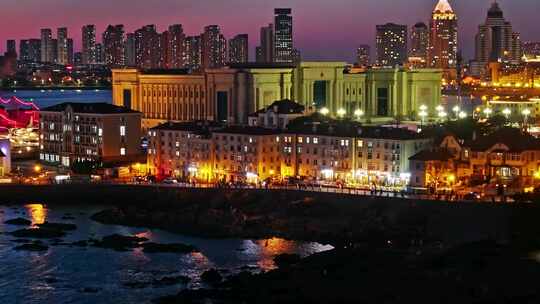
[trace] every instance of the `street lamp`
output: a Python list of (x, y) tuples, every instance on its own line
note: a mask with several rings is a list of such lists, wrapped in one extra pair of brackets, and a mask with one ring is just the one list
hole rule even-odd
[(447, 117), (447, 113), (443, 111), (440, 111), (438, 114), (439, 118), (442, 120)]
[(364, 111), (360, 109), (356, 109), (358, 110), (355, 110), (354, 114), (357, 119), (360, 120), (364, 115)]
[(443, 112), (444, 111), (444, 107), (441, 105), (440, 105), (436, 107), (437, 112)]
[(461, 110), (459, 106), (457, 105), (455, 106), (454, 106), (452, 110), (454, 113), (456, 118), (458, 118), (459, 114)]
[(342, 108), (338, 109), (337, 113), (338, 117), (343, 118), (346, 114), (346, 110)]
[(510, 110), (512, 109), (506, 108), (502, 111), (507, 120), (509, 119), (509, 115), (510, 116), (512, 111)]
[(458, 115), (459, 118), (461, 119), (465, 119), (467, 117), (467, 113), (463, 111), (461, 111)]
[(522, 113), (524, 117), (524, 124), (527, 124), (528, 118), (528, 117), (531, 113), (531, 110), (529, 108), (525, 108), (522, 112)]
[(492, 110), (489, 108), (485, 108), (484, 111), (483, 111), (486, 116), (487, 119), (489, 119), (490, 114), (491, 116)]
[(320, 113), (325, 116), (329, 114), (329, 112), (330, 112), (328, 108), (324, 107), (320, 109)]
[(420, 105), (419, 109), (423, 112), (427, 111), (428, 107), (427, 106), (422, 104), (423, 105)]
[(419, 115), (421, 118), (421, 126), (423, 127), (424, 122), (425, 118), (429, 115), (428, 114), (426, 111), (422, 110), (419, 114)]

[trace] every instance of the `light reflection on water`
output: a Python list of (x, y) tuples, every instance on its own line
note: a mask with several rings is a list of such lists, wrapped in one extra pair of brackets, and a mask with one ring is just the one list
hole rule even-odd
[[(202, 286), (199, 279), (201, 273), (211, 268), (223, 270), (225, 274), (241, 272), (244, 266), (256, 267), (263, 272), (274, 268), (273, 256), (283, 253), (297, 253), (304, 256), (333, 248), (315, 243), (289, 241), (277, 238), (265, 240), (243, 240), (239, 239), (211, 240), (178, 235), (159, 230), (111, 225), (103, 225), (90, 220), (88, 216), (104, 208), (92, 207), (53, 207), (41, 204), (29, 204), (21, 208), (6, 207), (0, 206), (0, 232), (7, 232), (22, 228), (5, 225), (4, 220), (20, 217), (27, 217), (34, 224), (42, 223), (47, 220), (51, 222), (72, 222), (78, 226), (77, 230), (68, 234), (62, 241), (69, 242), (98, 238), (115, 233), (143, 237), (157, 243), (184, 243), (196, 246), (201, 251), (185, 255), (169, 254), (152, 254), (144, 253), (141, 248), (126, 252), (117, 252), (112, 250), (89, 247), (52, 246), (48, 240), (43, 241), (50, 245), (48, 251), (40, 253), (14, 251), (15, 243), (11, 242), (13, 238), (6, 234), (0, 234), (0, 303), (56, 303), (60, 304), (69, 303), (150, 303), (151, 299), (163, 295), (177, 293), (182, 285), (155, 288), (129, 289), (124, 284), (135, 281), (150, 281), (167, 276), (185, 275), (193, 279), (188, 287), (197, 288)], [(99, 291), (95, 293), (80, 292), (85, 288), (93, 288)], [(67, 213), (76, 218), (71, 221), (62, 219)]]

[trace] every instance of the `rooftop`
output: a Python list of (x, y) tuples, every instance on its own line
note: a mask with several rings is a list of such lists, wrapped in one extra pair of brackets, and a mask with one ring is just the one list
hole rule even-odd
[(47, 112), (64, 112), (68, 107), (72, 108), (74, 113), (102, 114), (119, 114), (140, 113), (128, 108), (114, 105), (107, 103), (79, 103), (67, 102), (45, 108), (40, 111)]
[(522, 152), (528, 150), (540, 150), (540, 140), (527, 133), (526, 133), (519, 129), (515, 128), (505, 127), (494, 132), (486, 136), (482, 136), (477, 139), (465, 143), (464, 145), (474, 151), (485, 151), (497, 144), (503, 144), (512, 152)]
[(222, 134), (220, 133), (233, 134), (240, 134), (260, 136), (265, 135), (272, 135), (281, 133), (277, 130), (269, 129), (260, 127), (246, 126), (229, 126), (224, 128), (213, 131), (213, 133)]
[(446, 149), (441, 148), (437, 148), (435, 149), (431, 149), (423, 150), (409, 158), (409, 160), (424, 161), (446, 161), (453, 158), (453, 155)]
[(140, 73), (144, 75), (187, 75), (191, 74), (190, 70), (188, 69), (147, 69), (145, 70), (141, 70)]
[(437, 12), (444, 13), (448, 12), (449, 13), (453, 13), (453, 10), (448, 0), (439, 0), (433, 12)]
[(272, 111), (278, 114), (301, 114), (304, 112), (305, 108), (304, 106), (294, 101), (286, 99), (282, 99), (284, 100), (280, 100), (276, 101), (269, 106), (264, 109), (259, 110), (257, 113), (264, 113), (270, 111)]
[(167, 122), (150, 129), (151, 130), (181, 131), (190, 132), (195, 134), (204, 135), (209, 135), (212, 130), (223, 126), (217, 122), (209, 121), (192, 121), (190, 122)]

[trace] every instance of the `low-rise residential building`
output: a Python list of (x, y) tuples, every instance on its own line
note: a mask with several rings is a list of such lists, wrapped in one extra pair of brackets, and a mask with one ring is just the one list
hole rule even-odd
[(274, 129), (285, 129), (290, 122), (295, 119), (305, 115), (305, 107), (293, 101), (285, 99), (283, 100), (276, 101), (269, 106), (248, 116), (248, 124), (251, 126), (256, 126)]
[(11, 171), (11, 157), (10, 144), (10, 140), (6, 138), (7, 139), (0, 139), (0, 177), (2, 177), (10, 173)]
[(40, 160), (47, 163), (61, 165), (68, 168), (76, 161), (95, 161), (110, 162), (127, 161), (141, 154), (141, 113), (126, 108), (104, 103), (63, 103), (40, 110)]

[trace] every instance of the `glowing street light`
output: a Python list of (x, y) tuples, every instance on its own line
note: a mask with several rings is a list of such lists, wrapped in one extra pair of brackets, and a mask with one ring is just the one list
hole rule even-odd
[(512, 112), (511, 109), (507, 108), (505, 108), (502, 112), (508, 121), (510, 115), (511, 115)]
[(422, 106), (421, 104), (419, 108), (422, 112), (426, 112), (428, 108), (426, 105), (422, 104)]
[(486, 118), (490, 118), (488, 117), (492, 114), (492, 110), (489, 108), (485, 108), (483, 112), (486, 116)]
[(525, 108), (522, 112), (522, 113), (524, 117), (524, 122), (526, 125), (528, 121), (528, 117), (531, 113), (531, 110), (529, 108)]
[(338, 108), (337, 115), (341, 118), (343, 118), (346, 114), (346, 110), (342, 108), (340, 108), (339, 110)]
[(426, 111), (422, 110), (419, 114), (419, 115), (421, 118), (421, 126), (423, 126), (425, 118), (429, 115), (428, 114)]
[(324, 107), (320, 109), (320, 113), (325, 116), (329, 114), (329, 112), (330, 112), (328, 108)]
[(440, 111), (438, 114), (439, 118), (442, 120), (447, 117), (447, 113), (443, 111)]
[(441, 105), (440, 105), (436, 107), (436, 110), (439, 112), (443, 112), (444, 111), (444, 107)]
[(461, 111), (458, 115), (459, 118), (461, 119), (465, 119), (467, 117), (467, 113), (463, 111)]
[(358, 110), (355, 110), (354, 114), (357, 119), (361, 119), (364, 115), (364, 111), (360, 109), (356, 109)]

